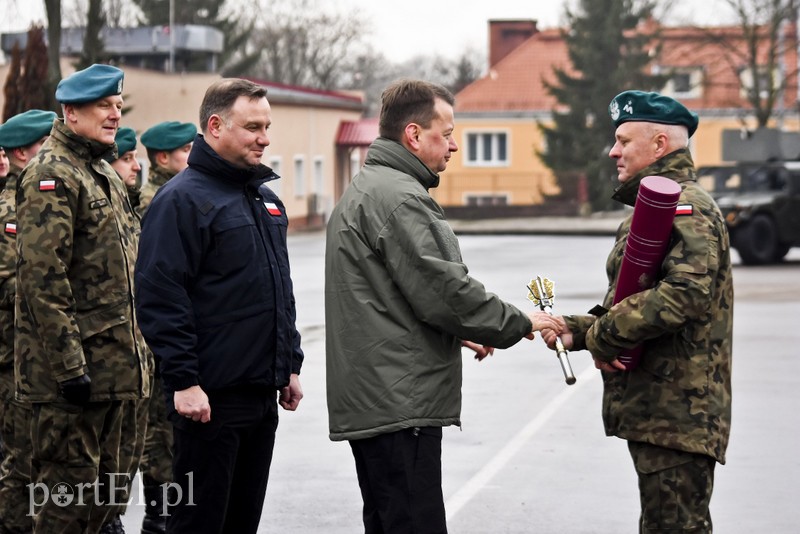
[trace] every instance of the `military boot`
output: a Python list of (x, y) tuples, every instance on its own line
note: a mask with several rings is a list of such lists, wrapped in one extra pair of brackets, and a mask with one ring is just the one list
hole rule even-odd
[(145, 504), (145, 515), (143, 520), (141, 534), (164, 534), (166, 530), (166, 516), (160, 515), (164, 512), (162, 486), (155, 480), (147, 475), (143, 475), (142, 479)]
[(98, 534), (125, 534), (124, 526), (123, 525), (119, 514), (116, 514), (113, 518), (103, 524)]

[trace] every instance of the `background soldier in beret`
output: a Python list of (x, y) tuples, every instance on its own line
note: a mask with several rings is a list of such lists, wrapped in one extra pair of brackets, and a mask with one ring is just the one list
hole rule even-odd
[(142, 168), (137, 159), (137, 144), (136, 133), (132, 128), (126, 127), (121, 127), (114, 138), (117, 145), (117, 154), (116, 159), (112, 158), (110, 162), (112, 167), (120, 176), (127, 190), (129, 199), (134, 210), (139, 206), (141, 192), (137, 184), (137, 179)]
[[(59, 82), (55, 97), (62, 105), (63, 119), (55, 122), (49, 138), (20, 175), (17, 194), (18, 250), (15, 346), (16, 393), (21, 400), (32, 403), (31, 440), (32, 444), (31, 481), (60, 493), (46, 500), (34, 518), (36, 532), (106, 532), (122, 532), (121, 521), (109, 517), (117, 511), (115, 504), (126, 501), (125, 479), (111, 479), (111, 473), (125, 473), (135, 459), (119, 457), (126, 449), (119, 446), (137, 440), (135, 403), (149, 395), (152, 362), (148, 359), (133, 311), (133, 270), (138, 246), (138, 223), (118, 174), (107, 164), (121, 117), (123, 72), (110, 65), (93, 65)], [(112, 480), (122, 491), (109, 488)]]
[(5, 188), (6, 180), (9, 170), (9, 159), (5, 151), (4, 147), (0, 146), (0, 192)]
[(0, 194), (0, 432), (3, 462), (0, 466), (0, 533), (11, 532), (31, 532), (33, 527), (32, 519), (28, 515), (31, 447), (28, 429), (30, 425), (30, 405), (14, 399), (14, 310), (16, 263), (16, 200), (17, 178), (25, 166), (37, 153), (48, 136), (57, 116), (53, 111), (30, 110), (13, 117), (0, 127), (0, 146), (4, 147), (11, 163), (5, 187)]
[[(156, 402), (149, 402), (149, 412), (145, 445), (140, 464), (146, 506), (142, 529), (143, 534), (161, 534), (165, 532), (166, 522), (162, 514), (163, 497), (162, 484), (172, 481), (172, 448), (173, 444), (172, 427), (168, 420), (159, 370), (159, 363), (156, 359), (156, 377), (153, 383), (152, 397)], [(143, 186), (140, 201), (136, 210), (142, 216), (158, 190), (174, 176), (188, 166), (188, 158), (197, 129), (193, 124), (168, 121), (157, 124), (145, 131), (141, 136), (142, 144), (146, 147), (150, 166), (147, 183)]]
[[(668, 248), (656, 287), (635, 294), (612, 306), (616, 281), (631, 224), (632, 214), (620, 225), (615, 245), (606, 263), (610, 285), (603, 305), (609, 310), (600, 316), (563, 316), (561, 334), (567, 348), (589, 350), (604, 379), (603, 416), (606, 433), (627, 440), (639, 481), (641, 508), (640, 533), (677, 532), (708, 533), (712, 528), (709, 510), (715, 463), (724, 463), (731, 423), (731, 368), (733, 293), (729, 238), (722, 215), (711, 197), (698, 184), (687, 141), (697, 128), (698, 118), (676, 100), (654, 93), (627, 91), (616, 96), (608, 107), (616, 127), (616, 141), (609, 154), (617, 163), (619, 185), (613, 198), (633, 207), (642, 178), (653, 174), (677, 181), (682, 190)], [(628, 372), (617, 358), (621, 351), (644, 344), (639, 366)], [(552, 346), (556, 333), (547, 331), (544, 339)]]
[(186, 168), (193, 141), (197, 133), (197, 127), (190, 123), (182, 123), (175, 121), (168, 121), (157, 124), (145, 131), (141, 137), (141, 142), (146, 147), (150, 165), (147, 182), (142, 188), (140, 205), (137, 211), (141, 216), (149, 205), (158, 189), (176, 174)]

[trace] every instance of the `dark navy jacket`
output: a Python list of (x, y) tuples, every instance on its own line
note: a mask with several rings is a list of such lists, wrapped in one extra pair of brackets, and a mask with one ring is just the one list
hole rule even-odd
[(270, 168), (260, 165), (246, 170), (237, 168), (225, 161), (198, 134), (189, 157), (188, 167), (159, 189), (143, 218), (139, 252), (135, 273), (135, 303), (141, 331), (160, 363), (169, 405), (173, 392), (198, 384), (207, 392), (243, 385), (281, 387), (289, 384), (290, 373), (299, 373), (303, 357), (295, 324), (296, 312), (286, 243), (287, 219), (283, 204), (265, 183), (278, 177)]

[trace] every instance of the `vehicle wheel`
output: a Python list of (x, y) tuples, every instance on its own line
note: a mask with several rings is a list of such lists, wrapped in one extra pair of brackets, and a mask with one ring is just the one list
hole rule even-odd
[(779, 242), (775, 225), (770, 217), (762, 214), (756, 216), (746, 225), (738, 229), (736, 233), (735, 246), (741, 257), (743, 263), (749, 265), (768, 264), (776, 261), (782, 248)]

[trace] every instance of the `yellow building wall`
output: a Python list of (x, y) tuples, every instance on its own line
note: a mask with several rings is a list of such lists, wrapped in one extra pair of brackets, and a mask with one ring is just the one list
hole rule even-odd
[[(269, 131), (270, 143), (262, 162), (270, 166), (274, 160), (281, 161), (280, 180), (272, 184), (285, 204), (290, 219), (303, 219), (309, 215), (309, 195), (316, 194), (319, 198), (317, 208), (324, 214), (332, 210), (335, 166), (335, 143), (340, 121), (356, 121), (363, 115), (358, 111), (281, 104), (271, 100), (273, 124)], [(199, 108), (206, 90), (210, 84), (220, 78), (219, 74), (203, 73), (169, 74), (126, 66), (123, 93), (125, 108), (129, 108), (122, 117), (121, 125), (133, 128), (138, 135), (159, 122), (171, 120), (194, 123), (199, 128)], [(299, 195), (295, 187), (295, 158), (304, 158), (304, 191)], [(314, 160), (322, 161), (322, 184), (318, 191), (315, 181)], [(64, 77), (75, 70), (69, 61), (63, 60), (62, 71)], [(0, 67), (0, 88), (5, 85), (8, 66), (4, 65)], [(147, 160), (145, 147), (139, 143), (138, 156), (143, 162)], [(0, 90), (0, 110), (4, 98)]]
[[(557, 195), (560, 191), (554, 175), (535, 154), (544, 147), (544, 140), (535, 120), (531, 118), (515, 119), (476, 119), (456, 117), (454, 135), (460, 150), (453, 155), (446, 170), (442, 173), (439, 187), (430, 191), (435, 199), (443, 206), (465, 206), (468, 195), (508, 195), (507, 205), (528, 205), (545, 203), (549, 195)], [(700, 126), (690, 141), (690, 148), (696, 166), (717, 165), (722, 164), (722, 132), (726, 129), (739, 129), (743, 126), (737, 117), (705, 117), (701, 115)], [(501, 166), (466, 166), (465, 162), (466, 132), (508, 132), (509, 165)], [(796, 116), (783, 120), (782, 129), (789, 131), (800, 131), (800, 121)], [(609, 134), (609, 149), (613, 141), (613, 132)]]

